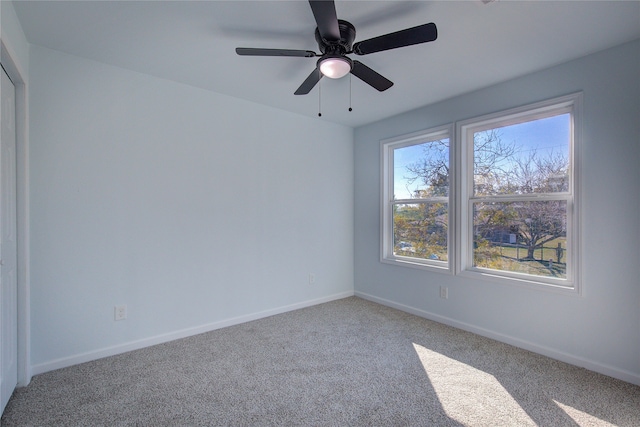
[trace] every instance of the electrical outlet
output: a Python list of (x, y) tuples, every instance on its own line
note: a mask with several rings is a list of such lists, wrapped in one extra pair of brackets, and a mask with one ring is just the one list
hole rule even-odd
[(308, 276), (309, 284), (311, 284), (312, 285), (316, 283), (316, 277), (314, 273), (309, 273), (309, 278)]
[(116, 305), (114, 309), (114, 320), (116, 321), (123, 320), (127, 318), (127, 306), (125, 305)]
[(440, 288), (440, 298), (447, 299), (448, 299), (448, 287), (442, 286)]

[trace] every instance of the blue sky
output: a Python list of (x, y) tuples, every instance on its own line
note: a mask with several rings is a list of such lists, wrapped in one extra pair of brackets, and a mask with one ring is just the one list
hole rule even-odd
[[(503, 142), (516, 142), (522, 153), (536, 148), (538, 155), (544, 156), (548, 153), (552, 152), (556, 153), (560, 152), (567, 156), (569, 152), (570, 128), (570, 114), (562, 114), (556, 116), (509, 126), (498, 128)], [(418, 180), (410, 185), (405, 177), (409, 176), (405, 168), (424, 155), (424, 150), (430, 147), (430, 143), (416, 145), (400, 148), (394, 150), (394, 193), (396, 199), (408, 199), (413, 191), (424, 185)]]
[[(411, 198), (411, 193), (418, 188), (424, 188), (424, 184), (418, 179), (410, 185), (405, 177), (409, 176), (406, 167), (414, 162), (425, 154), (425, 151), (432, 147), (432, 143), (426, 143), (414, 145), (394, 150), (394, 194), (396, 199), (404, 199)], [(441, 141), (448, 143), (448, 138)], [(446, 154), (448, 157), (448, 149)]]
[(536, 148), (540, 154), (544, 154), (553, 150), (553, 152), (561, 152), (568, 156), (570, 132), (570, 114), (560, 115), (525, 123), (499, 128), (503, 141), (507, 142), (516, 141), (523, 151), (529, 148)]

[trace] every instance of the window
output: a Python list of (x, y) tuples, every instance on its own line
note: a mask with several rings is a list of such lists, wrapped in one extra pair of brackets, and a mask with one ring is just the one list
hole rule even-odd
[(575, 207), (575, 173), (576, 121), (578, 96), (571, 96), (466, 121), (458, 124), (462, 159), (461, 197), (464, 208), (461, 212), (461, 271), (501, 278), (571, 288), (575, 287), (577, 237)]
[(576, 94), (457, 123), (455, 145), (451, 140), (453, 133), (452, 125), (382, 141), (382, 262), (439, 270), (465, 276), (558, 289), (577, 290), (578, 256), (577, 175), (577, 152), (579, 141), (581, 94)]
[(388, 140), (382, 142), (384, 170), (383, 199), (383, 229), (382, 262), (408, 264), (420, 267), (450, 270), (451, 250), (450, 244), (451, 238), (451, 184), (450, 180), (451, 166), (450, 138), (452, 127), (447, 126)]

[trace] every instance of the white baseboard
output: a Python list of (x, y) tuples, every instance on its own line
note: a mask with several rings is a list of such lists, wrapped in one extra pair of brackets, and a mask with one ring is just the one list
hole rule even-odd
[(35, 375), (115, 355), (195, 335), (263, 318), (332, 301), (349, 297), (354, 295), (354, 291), (348, 291), (316, 299), (304, 301), (259, 312), (227, 319), (199, 326), (159, 335), (130, 342), (62, 358), (36, 365), (31, 366), (31, 374)]
[(585, 368), (592, 371), (599, 373), (634, 384), (640, 385), (640, 375), (621, 369), (593, 361), (548, 347), (490, 330), (416, 308), (381, 298), (365, 293), (356, 291), (355, 296), (390, 307), (415, 315), (489, 338), (558, 360), (573, 365)]

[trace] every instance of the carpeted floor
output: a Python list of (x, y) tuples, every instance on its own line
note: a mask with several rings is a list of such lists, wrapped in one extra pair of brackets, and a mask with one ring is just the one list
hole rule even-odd
[(202, 425), (259, 426), (529, 426), (640, 426), (640, 387), (582, 369), (482, 337), (354, 297), (351, 297), (72, 367), (38, 375), (28, 387), (16, 390), (2, 417), (2, 426), (198, 426)]

